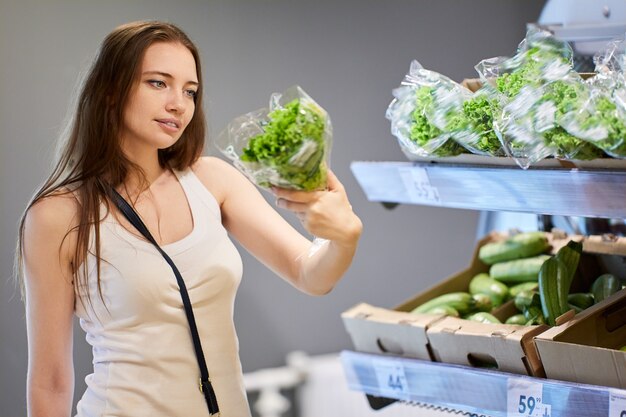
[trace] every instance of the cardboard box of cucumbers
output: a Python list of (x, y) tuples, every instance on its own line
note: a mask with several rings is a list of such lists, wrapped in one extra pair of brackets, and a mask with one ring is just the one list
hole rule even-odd
[[(469, 267), (399, 305), (392, 311), (361, 304), (343, 314), (343, 318), (357, 350), (366, 345), (369, 352), (385, 352), (417, 357), (406, 352), (415, 351), (415, 347), (406, 346), (406, 340), (417, 341), (407, 331), (409, 325), (413, 332), (420, 328), (420, 344), (431, 360), (480, 367), (497, 369), (508, 372), (538, 376), (546, 376), (533, 338), (557, 324), (561, 324), (613, 292), (621, 288), (617, 279), (608, 275), (597, 254), (626, 255), (626, 241), (596, 236), (568, 236), (561, 232), (550, 233), (538, 232), (511, 234), (492, 233), (478, 242)], [(385, 312), (392, 313), (393, 317), (385, 317)], [(427, 359), (422, 352), (420, 359)]]
[(587, 384), (606, 386), (626, 389), (626, 353), (623, 349), (626, 344), (626, 290), (622, 290), (578, 314), (574, 318), (559, 326), (552, 327), (534, 339), (543, 365), (548, 378)]

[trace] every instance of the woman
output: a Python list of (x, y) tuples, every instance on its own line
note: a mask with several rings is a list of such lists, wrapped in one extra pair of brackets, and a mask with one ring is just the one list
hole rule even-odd
[(134, 22), (119, 27), (106, 37), (82, 89), (71, 128), (53, 173), (29, 204), (20, 227), (18, 263), (23, 269), (29, 348), (27, 399), (29, 417), (70, 415), (73, 394), (72, 317), (76, 314), (94, 351), (94, 372), (86, 378), (88, 387), (77, 406), (77, 416), (208, 416), (207, 404), (197, 385), (199, 372), (179, 288), (165, 260), (120, 213), (108, 197), (110, 185), (133, 206), (153, 236), (181, 271), (191, 300), (210, 377), (222, 416), (242, 417), (250, 414), (245, 394), (232, 315), (234, 296), (241, 277), (241, 260), (228, 234), (276, 273), (302, 291), (316, 296), (329, 292), (349, 267), (363, 226), (349, 204), (344, 188), (331, 172), (327, 190), (312, 192), (274, 189), (277, 205), (296, 213), (309, 233), (329, 241), (316, 251), (309, 240), (294, 230), (264, 199), (258, 191), (240, 172), (218, 158), (200, 157), (204, 145), (205, 121), (202, 109), (202, 78), (198, 50), (185, 34), (175, 26), (160, 22)]

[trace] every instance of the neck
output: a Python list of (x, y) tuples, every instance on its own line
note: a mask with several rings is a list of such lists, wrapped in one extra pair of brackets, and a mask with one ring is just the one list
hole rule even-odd
[[(138, 165), (144, 172), (148, 187), (152, 184), (168, 170), (160, 166), (158, 159), (158, 151), (155, 149), (129, 149), (128, 147), (124, 147), (124, 152), (127, 158), (132, 162)], [(143, 179), (138, 175), (131, 175), (126, 182), (127, 189), (132, 193), (141, 193), (144, 189)]]

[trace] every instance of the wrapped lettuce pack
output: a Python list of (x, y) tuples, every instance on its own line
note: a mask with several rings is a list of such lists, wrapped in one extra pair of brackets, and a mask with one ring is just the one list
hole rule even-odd
[(298, 86), (293, 86), (284, 92), (271, 94), (269, 107), (256, 110), (233, 119), (216, 139), (216, 145), (225, 156), (254, 183), (262, 188), (277, 187), (309, 191), (325, 189), (332, 141), (332, 126), (328, 113)]
[[(601, 150), (615, 158), (626, 158), (626, 91), (623, 74), (625, 51), (625, 43), (623, 38), (608, 43), (605, 49), (597, 53), (594, 59), (596, 66), (596, 74), (585, 81), (584, 90), (577, 85), (577, 94), (571, 91), (571, 87), (562, 94), (561, 98), (565, 103), (570, 102), (570, 110), (561, 118), (561, 124), (571, 134), (586, 141), (589, 145)], [(571, 99), (576, 96), (576, 100)]]
[(624, 74), (626, 67), (626, 41), (623, 36), (608, 43), (604, 49), (599, 51), (594, 57), (596, 75), (586, 80), (591, 93), (590, 105), (588, 111), (572, 117), (570, 121), (572, 131), (576, 129), (579, 135), (595, 145), (614, 158), (626, 158), (626, 84)]
[(572, 66), (572, 51), (567, 43), (554, 39), (550, 33), (536, 29), (530, 29), (520, 46), (516, 55), (510, 58), (499, 58), (486, 60), (478, 64), (476, 68), (484, 81), (494, 86), (500, 95), (499, 101), (501, 110), (494, 117), (495, 130), (504, 145), (506, 151), (523, 168), (549, 156), (571, 159), (592, 159), (602, 155), (602, 151), (592, 143), (573, 134), (568, 128), (574, 114), (582, 114), (590, 109), (590, 91)]
[[(418, 61), (413, 61), (410, 66), (410, 70), (399, 87), (393, 90), (394, 97), (386, 112), (386, 118), (391, 121), (391, 132), (397, 139), (402, 150), (410, 160), (414, 157), (445, 156), (453, 156), (461, 153), (465, 150), (451, 138), (451, 131), (456, 124), (460, 113), (460, 108), (463, 98), (471, 94), (468, 90), (445, 76), (435, 72), (424, 69)], [(440, 106), (441, 102), (453, 101), (450, 106)]]
[(494, 113), (497, 114), (501, 111), (500, 102), (496, 92), (490, 85), (486, 84), (468, 97), (464, 97), (464, 99), (460, 106), (460, 110), (459, 115), (456, 119), (456, 125), (451, 126), (451, 133), (454, 140), (472, 153), (480, 155), (493, 156), (503, 156), (505, 153), (501, 142), (494, 128)]

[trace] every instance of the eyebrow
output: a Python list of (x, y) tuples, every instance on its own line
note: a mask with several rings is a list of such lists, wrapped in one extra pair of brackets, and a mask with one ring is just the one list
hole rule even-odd
[[(165, 72), (157, 71), (146, 71), (141, 74), (143, 75), (147, 75), (154, 74), (163, 76), (163, 77), (171, 79), (174, 78), (171, 74)], [(187, 81), (186, 84), (191, 84), (198, 87), (199, 83), (195, 81)]]

